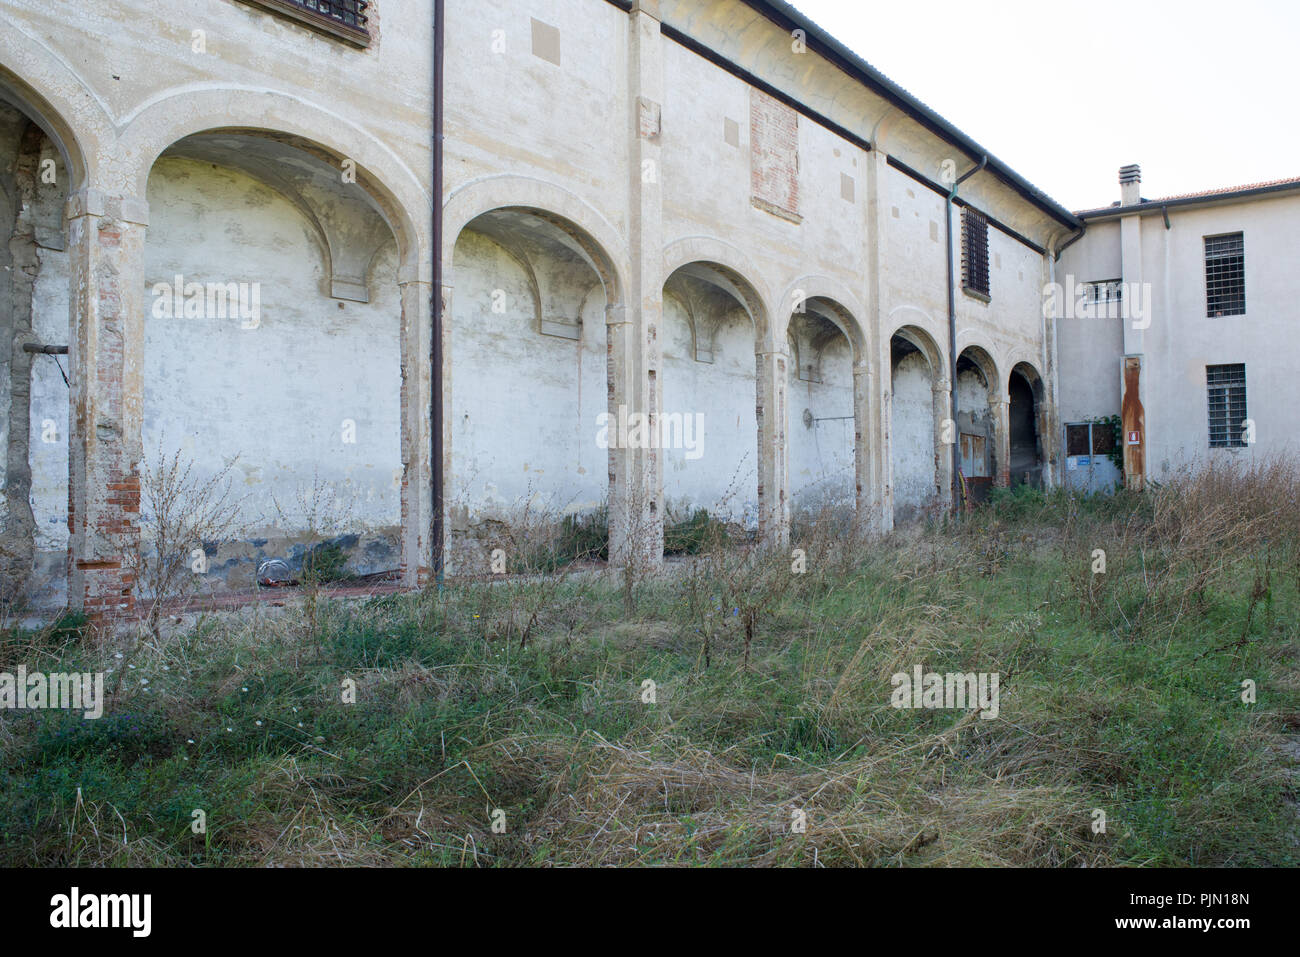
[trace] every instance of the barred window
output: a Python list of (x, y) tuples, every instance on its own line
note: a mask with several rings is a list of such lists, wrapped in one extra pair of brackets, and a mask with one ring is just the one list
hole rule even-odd
[(1123, 303), (1123, 282), (1120, 278), (1086, 283), (1083, 288), (1085, 305), (1091, 305), (1114, 302)]
[(1067, 456), (1072, 457), (1086, 456), (1090, 455), (1091, 439), (1091, 427), (1089, 423), (1067, 425)]
[(1235, 234), (1205, 238), (1206, 281), (1207, 293), (1207, 313), (1209, 317), (1245, 315), (1244, 236), (1241, 232)]
[(1246, 377), (1246, 369), (1244, 364), (1207, 366), (1210, 448), (1244, 448), (1247, 444), (1245, 432), (1248, 417)]
[(318, 31), (360, 47), (368, 46), (370, 41), (368, 9), (373, 6), (372, 0), (241, 0), (246, 3), (292, 19)]
[(975, 209), (968, 207), (963, 210), (963, 251), (962, 255), (963, 285), (966, 291), (986, 297), (990, 296), (988, 222), (985, 216)]

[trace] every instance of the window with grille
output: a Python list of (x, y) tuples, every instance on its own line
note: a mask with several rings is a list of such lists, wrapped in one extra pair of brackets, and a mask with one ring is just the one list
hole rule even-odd
[(1207, 293), (1207, 316), (1212, 317), (1245, 315), (1244, 238), (1242, 233), (1205, 238), (1206, 281)]
[(1247, 445), (1245, 432), (1248, 418), (1246, 376), (1245, 364), (1208, 366), (1207, 375), (1210, 448), (1243, 448)]
[(966, 291), (986, 298), (990, 296), (988, 221), (983, 214), (967, 206), (963, 211), (963, 252), (962, 256), (963, 286)]
[(318, 31), (361, 47), (367, 46), (370, 41), (368, 8), (373, 6), (372, 0), (242, 0), (246, 3), (283, 15)]
[(1107, 303), (1123, 303), (1123, 281), (1118, 279), (1086, 283), (1083, 287), (1084, 301), (1085, 305), (1093, 305)]
[(1086, 424), (1073, 424), (1067, 425), (1067, 457), (1076, 457), (1087, 456), (1091, 454), (1091, 425)]

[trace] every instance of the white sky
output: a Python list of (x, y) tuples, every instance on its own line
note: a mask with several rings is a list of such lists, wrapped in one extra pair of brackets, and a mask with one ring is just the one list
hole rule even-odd
[(1131, 162), (1143, 168), (1143, 195), (1150, 198), (1300, 175), (1300, 3), (1292, 0), (841, 0), (790, 0), (819, 25), (1070, 210), (1106, 206), (1119, 198), (1118, 168)]

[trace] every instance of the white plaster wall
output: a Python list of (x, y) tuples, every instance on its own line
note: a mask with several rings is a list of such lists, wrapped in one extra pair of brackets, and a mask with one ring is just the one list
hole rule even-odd
[[(1057, 320), (1061, 368), (1060, 383), (1061, 421), (1065, 423), (1087, 421), (1120, 413), (1120, 367), (1124, 349), (1124, 323), (1122, 319), (1072, 317), (1067, 313)], [(1120, 228), (1117, 221), (1090, 225), (1083, 238), (1064, 252), (1056, 270), (1056, 282), (1067, 289), (1071, 280), (1075, 285), (1122, 278)]]
[[(793, 504), (797, 507), (812, 509), (853, 506), (855, 496), (854, 447), (855, 433), (851, 347), (841, 336), (822, 349), (818, 382), (804, 381), (792, 375), (789, 390), (790, 423), (789, 428), (790, 483)], [(811, 429), (804, 423), (804, 410), (810, 410), (814, 419), (837, 421), (816, 421)]]
[[(565, 314), (572, 320), (582, 307), (581, 340), (540, 334), (524, 268), (490, 239), (467, 229), (457, 241), (452, 323), (452, 488), (452, 509), (472, 526), (487, 520), (509, 520), (530, 504), (545, 514), (574, 514), (596, 511), (606, 503), (608, 452), (597, 445), (599, 415), (607, 410), (605, 300), (597, 275), (589, 268), (552, 270), (545, 315)], [(493, 311), (494, 291), (503, 292), (504, 312)]]
[[(445, 119), (448, 193), (467, 181), (502, 172), (563, 184), (622, 231), (627, 229), (628, 100), (627, 15), (601, 0), (475, 0), (471, 3), (447, 3)], [(558, 66), (533, 54), (532, 19), (559, 28), (561, 54)]]
[(703, 456), (691, 461), (684, 450), (666, 450), (663, 456), (665, 498), (671, 519), (681, 521), (701, 507), (720, 519), (757, 527), (757, 436), (754, 328), (747, 314), (737, 304), (722, 317), (714, 341), (713, 363), (697, 362), (692, 359), (690, 329), (685, 312), (673, 297), (665, 297), (664, 311), (666, 335), (663, 345), (663, 411), (704, 415)]
[(898, 363), (893, 372), (891, 419), (893, 482), (896, 520), (903, 521), (915, 517), (919, 511), (932, 503), (936, 495), (933, 396), (931, 374), (927, 361), (920, 353), (911, 352)]
[[(1300, 285), (1295, 263), (1300, 259), (1300, 235), (1294, 226), (1300, 211), (1300, 198), (1295, 196), (1171, 213), (1172, 230), (1165, 230), (1161, 218), (1143, 219), (1143, 277), (1153, 283), (1153, 298), (1165, 306), (1157, 310), (1146, 333), (1148, 461), (1151, 476), (1157, 478), (1211, 457), (1238, 459), (1300, 452), (1296, 410), (1300, 407), (1300, 354), (1294, 349)], [(1235, 363), (1246, 364), (1249, 415), (1256, 425), (1256, 444), (1247, 450), (1209, 450), (1205, 366)], [(1207, 318), (1203, 237), (1238, 231), (1244, 232), (1246, 275), (1246, 315), (1238, 317)]]
[[(369, 274), (370, 303), (345, 302), (329, 298), (322, 249), (301, 213), (281, 195), (246, 174), (194, 160), (163, 157), (149, 180), (150, 225), (146, 247), (146, 302), (144, 376), (144, 451), (147, 464), (178, 449), (194, 462), (197, 476), (208, 477), (233, 461), (234, 490), (249, 537), (290, 539), (308, 527), (300, 502), (318, 481), (333, 491), (341, 532), (393, 539), (400, 521), (399, 368), (400, 307), (396, 282), (396, 244), (383, 246)], [(243, 328), (239, 318), (160, 318), (153, 315), (155, 283), (172, 283), (178, 273), (188, 282), (260, 283), (261, 315), (257, 328)], [(373, 571), (396, 566), (396, 554), (358, 556), (356, 571)], [(355, 443), (345, 443), (345, 422), (355, 423)], [(268, 554), (279, 554), (272, 540)]]
[[(31, 501), (36, 522), (36, 547), (39, 552), (52, 553), (57, 564), (63, 564), (67, 546), (69, 389), (59, 369), (68, 370), (68, 356), (35, 356), (32, 365), (31, 401), (31, 443), (29, 447), (29, 460), (32, 471)], [(40, 268), (33, 293), (33, 330), (39, 342), (67, 346), (69, 339), (69, 265), (66, 251), (38, 248)], [(47, 422), (55, 427), (51, 433), (46, 430)], [(54, 441), (44, 441), (51, 434)]]

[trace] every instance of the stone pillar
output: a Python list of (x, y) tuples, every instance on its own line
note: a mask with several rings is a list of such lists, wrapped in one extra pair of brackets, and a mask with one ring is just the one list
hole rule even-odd
[(133, 612), (135, 577), (124, 556), (139, 542), (140, 468), (142, 456), (142, 373), (144, 322), (144, 246), (148, 217), (147, 203), (134, 197), (112, 197), (90, 188), (70, 196), (67, 209), (72, 295), (69, 516), (69, 606), (100, 620)]
[(867, 358), (863, 357), (855, 362), (853, 372), (853, 396), (855, 435), (855, 502), (854, 535), (861, 538), (877, 533), (880, 528), (880, 507), (873, 472), (873, 457), (878, 455), (879, 444), (873, 416), (874, 377)]
[[(883, 189), (888, 171), (888, 155), (878, 148), (866, 156), (867, 202), (865, 232), (867, 239), (866, 305), (867, 351), (866, 387), (871, 395), (866, 401), (866, 425), (858, 441), (866, 440), (866, 473), (859, 473), (859, 482), (870, 482), (869, 500), (875, 508), (874, 530), (880, 534), (887, 534), (893, 527), (892, 465), (890, 444), (892, 373), (888, 324), (885, 317), (887, 307), (883, 283), (888, 211)], [(855, 374), (855, 405), (865, 404), (856, 397), (857, 379)], [(859, 492), (859, 509), (864, 498)]]
[(620, 566), (632, 561), (642, 569), (662, 562), (664, 537), (663, 452), (658, 446), (662, 397), (660, 336), (663, 319), (663, 298), (662, 167), (663, 43), (657, 0), (634, 0), (629, 22), (629, 222), (630, 272), (627, 290), (621, 290), (626, 309), (611, 310), (607, 331), (609, 337), (610, 413), (618, 423), (621, 409), (644, 416), (652, 439), (636, 448), (610, 453), (611, 562)]
[(997, 471), (995, 478), (996, 486), (1009, 489), (1011, 482), (1010, 459), (1009, 411), (1010, 397), (998, 392), (990, 393), (989, 400), (990, 410), (994, 418), (994, 436)]
[(934, 440), (938, 502), (949, 511), (953, 506), (953, 443), (958, 442), (957, 425), (951, 418), (951, 384), (946, 377), (936, 377), (932, 390), (933, 400)]
[(632, 403), (630, 392), (636, 375), (632, 358), (636, 342), (635, 329), (628, 307), (614, 303), (606, 308), (607, 361), (609, 461), (608, 486), (609, 506), (610, 566), (623, 567), (633, 560), (639, 511), (636, 506), (639, 483), (635, 471), (635, 456), (632, 450), (622, 447), (621, 440), (625, 437), (621, 426), (627, 419)]
[(427, 279), (399, 279), (401, 310), (401, 451), (403, 467), (401, 491), (401, 568), (403, 585), (412, 588), (426, 585), (431, 578), (433, 565), (432, 540), (432, 475), (431, 386), (432, 287)]
[(789, 476), (787, 430), (788, 426), (788, 403), (787, 398), (789, 358), (784, 350), (757, 354), (757, 408), (759, 461), (758, 465), (759, 537), (762, 542), (784, 549), (788, 546), (790, 538)]

